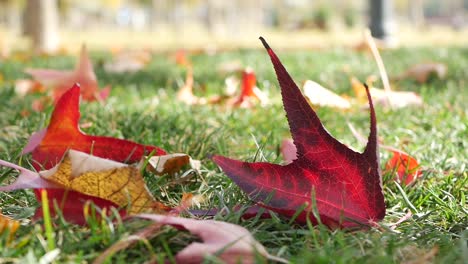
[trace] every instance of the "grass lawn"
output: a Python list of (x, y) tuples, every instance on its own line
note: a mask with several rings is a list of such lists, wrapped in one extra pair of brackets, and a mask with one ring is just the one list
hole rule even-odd
[[(412, 186), (398, 186), (390, 172), (384, 175), (384, 192), (387, 208), (387, 217), (381, 222), (382, 228), (353, 232), (316, 227), (298, 226), (280, 217), (244, 220), (235, 212), (216, 216), (216, 219), (239, 224), (249, 229), (270, 253), (290, 260), (295, 263), (420, 263), (433, 261), (437, 263), (461, 263), (468, 258), (468, 213), (466, 203), (468, 180), (467, 164), (468, 148), (468, 49), (453, 47), (403, 48), (383, 52), (382, 56), (390, 76), (399, 74), (414, 63), (429, 61), (443, 62), (449, 67), (446, 80), (435, 80), (422, 85), (408, 79), (398, 82), (398, 89), (418, 92), (424, 99), (424, 106), (392, 110), (376, 106), (379, 136), (385, 144), (399, 148), (411, 154), (420, 162), (424, 170), (423, 177)], [(224, 76), (216, 71), (216, 65), (233, 60), (239, 60), (255, 69), (259, 88), (269, 93), (271, 105), (249, 109), (229, 109), (218, 105), (188, 106), (176, 101), (175, 96), (178, 86), (185, 78), (184, 70), (177, 66), (164, 54), (157, 54), (145, 70), (132, 74), (107, 74), (98, 62), (109, 58), (109, 53), (97, 52), (92, 55), (100, 85), (112, 85), (111, 97), (104, 104), (83, 102), (81, 106), (82, 123), (91, 123), (84, 131), (89, 134), (112, 136), (158, 146), (170, 152), (182, 152), (202, 161), (202, 172), (193, 182), (173, 186), (169, 176), (156, 178), (148, 174), (145, 179), (149, 188), (158, 199), (169, 205), (176, 205), (185, 191), (205, 196), (202, 208), (231, 208), (237, 205), (250, 205), (248, 198), (219, 168), (206, 157), (210, 154), (220, 154), (242, 160), (266, 159), (270, 162), (281, 163), (282, 159), (279, 149), (282, 139), (290, 136), (273, 68), (266, 52), (260, 49), (232, 51), (213, 55), (199, 54), (191, 56), (194, 67), (196, 93), (218, 94), (224, 90)], [(29, 61), (13, 60), (0, 61), (0, 73), (4, 80), (0, 82), (0, 158), (30, 168), (30, 156), (21, 157), (21, 152), (31, 133), (47, 125), (52, 107), (41, 113), (35, 112), (24, 118), (21, 112), (30, 109), (34, 96), (18, 97), (14, 91), (14, 79), (27, 77), (22, 70), (27, 67), (73, 68), (75, 57), (61, 56), (57, 57), (34, 57)], [(379, 75), (371, 55), (337, 48), (332, 50), (308, 51), (277, 51), (285, 66), (298, 84), (309, 78), (337, 92), (353, 96), (348, 77), (342, 70), (348, 66), (352, 74), (363, 80), (370, 74)], [(112, 217), (103, 221), (90, 220), (88, 226), (83, 227), (70, 224), (58, 218), (54, 221), (54, 247), (61, 249), (55, 263), (79, 263), (90, 262), (112, 244), (136, 231), (145, 223), (141, 221), (112, 222)], [(48, 251), (43, 221), (31, 222), (31, 218), (38, 205), (32, 190), (0, 193), (0, 207), (5, 215), (21, 220), (22, 225), (11, 244), (6, 244), (6, 235), (0, 236), (0, 262), (37, 263)], [(197, 238), (187, 233), (164, 227), (155, 237), (114, 255), (110, 263), (141, 263), (153, 257), (160, 260), (172, 256)], [(317, 112), (328, 131), (340, 141), (359, 150), (364, 147), (351, 134), (346, 122), (351, 122), (363, 135), (368, 133), (368, 111), (356, 108), (345, 112), (320, 107)], [(0, 168), (0, 184), (5, 184), (18, 175), (14, 171)], [(394, 230), (387, 228), (409, 211), (414, 215)], [(392, 154), (382, 149), (380, 154), (382, 167)]]

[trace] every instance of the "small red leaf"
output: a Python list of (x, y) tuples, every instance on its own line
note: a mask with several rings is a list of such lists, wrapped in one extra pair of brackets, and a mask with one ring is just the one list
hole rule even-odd
[(402, 183), (406, 185), (409, 185), (422, 175), (422, 173), (419, 169), (420, 167), (418, 162), (416, 159), (401, 151), (392, 151), (393, 155), (391, 159), (386, 163), (386, 170), (391, 171), (396, 171), (397, 175), (397, 179)]
[(32, 136), (25, 150), (32, 151), (33, 165), (36, 170), (49, 169), (56, 165), (62, 158), (63, 154), (69, 149), (72, 149), (91, 154), (98, 157), (109, 159), (120, 162), (126, 162), (130, 163), (139, 161), (145, 155), (149, 155), (152, 151), (156, 155), (162, 155), (167, 153), (163, 149), (153, 146), (142, 145), (131, 141), (109, 137), (86, 135), (79, 129), (78, 124), (80, 117), (79, 107), (80, 89), (79, 85), (75, 84), (72, 88), (67, 91), (58, 101), (46, 131), (42, 136), (40, 143), (37, 136)]
[(252, 68), (248, 67), (242, 72), (241, 91), (239, 96), (233, 104), (234, 106), (247, 107), (247, 108), (252, 106), (252, 102), (251, 99), (254, 99), (260, 101), (260, 103), (265, 104), (267, 100), (266, 96), (259, 89), (256, 85), (256, 77), (255, 73)]
[(306, 209), (298, 216), (297, 221), (304, 223), (308, 217), (314, 222), (318, 221), (312, 214), (312, 201), (316, 202), (316, 208), (320, 216), (321, 222), (331, 227), (339, 226), (344, 227), (357, 227), (370, 224), (381, 219), (385, 216), (385, 205), (381, 185), (381, 179), (378, 156), (376, 119), (371, 97), (367, 90), (370, 108), (370, 133), (367, 145), (363, 153), (358, 153), (350, 149), (335, 139), (326, 131), (318, 117), (300, 91), (276, 55), (263, 38), (261, 38), (274, 66), (281, 89), (284, 105), (293, 139), (297, 149), (297, 159), (285, 166), (263, 162), (250, 163), (238, 161), (221, 156), (214, 156), (213, 159), (235, 183), (261, 205), (286, 216), (291, 217), (306, 203)]

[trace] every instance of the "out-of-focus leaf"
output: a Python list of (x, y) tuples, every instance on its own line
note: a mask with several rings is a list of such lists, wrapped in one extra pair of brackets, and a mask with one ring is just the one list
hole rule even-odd
[[(153, 221), (161, 225), (170, 225), (180, 229), (189, 231), (191, 233), (200, 237), (201, 242), (193, 242), (175, 255), (176, 263), (185, 263), (189, 264), (196, 263), (202, 263), (206, 256), (214, 256), (224, 263), (242, 263), (247, 264), (255, 262), (257, 256), (262, 256), (268, 259), (282, 263), (287, 263), (286, 260), (269, 255), (265, 248), (257, 241), (248, 230), (240, 226), (224, 222), (212, 220), (199, 220), (170, 216), (151, 214), (140, 214), (135, 217)], [(102, 263), (118, 250), (121, 250), (130, 244), (126, 239), (117, 243), (107, 250), (98, 258), (96, 264)], [(140, 240), (150, 236), (152, 232), (144, 232), (144, 230), (139, 233)], [(148, 227), (154, 232), (158, 230), (153, 226)]]
[(345, 98), (325, 88), (319, 84), (313, 81), (307, 80), (304, 84), (303, 88), (303, 92), (306, 97), (312, 105), (320, 106), (333, 107), (341, 109), (347, 109), (351, 108), (351, 103)]
[(143, 50), (139, 51), (122, 51), (115, 54), (114, 55), (111, 61), (105, 63), (104, 68), (107, 72), (118, 73), (131, 73), (139, 71), (143, 69), (151, 60), (152, 56), (150, 52)]
[[(394, 91), (392, 90), (388, 91), (381, 89), (370, 87), (370, 92), (375, 103), (378, 104), (394, 108), (401, 108), (411, 106), (419, 106), (423, 104), (422, 98), (416, 93), (409, 91)], [(361, 93), (363, 88), (365, 91), (364, 85), (360, 82), (354, 77), (350, 78), (351, 85), (359, 101), (366, 99), (365, 94)]]
[(83, 99), (88, 101), (101, 100), (106, 99), (109, 94), (110, 88), (109, 86), (101, 90), (99, 88), (97, 78), (94, 72), (93, 66), (90, 60), (85, 46), (83, 44), (81, 51), (80, 58), (74, 70), (63, 70), (41, 69), (26, 69), (25, 72), (31, 75), (34, 79), (43, 85), (51, 89), (51, 96), (56, 102), (74, 83), (79, 83), (82, 88), (81, 93)]
[(420, 166), (417, 160), (406, 153), (402, 151), (394, 150), (392, 158), (388, 160), (385, 167), (387, 171), (395, 172), (397, 177), (395, 178), (404, 185), (410, 185), (422, 175), (422, 171), (420, 170)]
[(413, 79), (422, 84), (428, 82), (432, 76), (439, 79), (444, 79), (447, 75), (447, 66), (442, 63), (431, 62), (429, 63), (422, 63), (413, 65), (407, 69), (404, 73), (400, 75), (397, 79)]
[(2, 214), (1, 213), (1, 207), (0, 210), (0, 236), (5, 233), (8, 233), (8, 242), (12, 240), (14, 236), (14, 235), (20, 226), (20, 225), (19, 221), (13, 219)]
[(255, 101), (258, 101), (261, 105), (265, 105), (268, 101), (268, 97), (256, 86), (256, 77), (255, 73), (252, 68), (248, 67), (242, 72), (241, 91), (237, 99), (235, 99), (232, 103), (233, 106), (247, 108), (251, 107), (255, 105)]

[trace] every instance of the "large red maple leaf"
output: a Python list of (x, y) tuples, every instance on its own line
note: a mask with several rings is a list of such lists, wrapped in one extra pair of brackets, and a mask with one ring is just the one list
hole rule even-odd
[(376, 119), (371, 97), (367, 89), (367, 93), (370, 107), (370, 132), (367, 145), (363, 153), (355, 152), (344, 145), (330, 135), (323, 126), (320, 120), (276, 55), (263, 38), (260, 38), (268, 52), (277, 75), (281, 90), (284, 106), (294, 143), (297, 148), (297, 159), (285, 166), (263, 162), (252, 163), (235, 160), (217, 155), (212, 158), (235, 183), (255, 201), (267, 208), (286, 216), (291, 217), (305, 205), (305, 209), (297, 216), (296, 221), (303, 223), (309, 218), (314, 223), (319, 222), (312, 212), (317, 212), (321, 222), (330, 227), (359, 227), (381, 220), (385, 215), (385, 205), (382, 191), (378, 152)]

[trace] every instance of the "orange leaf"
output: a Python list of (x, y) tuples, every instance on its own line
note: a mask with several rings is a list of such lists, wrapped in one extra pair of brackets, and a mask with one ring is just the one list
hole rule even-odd
[(395, 171), (397, 174), (397, 178), (402, 184), (409, 185), (411, 184), (418, 178), (423, 174), (419, 169), (420, 168), (419, 164), (416, 159), (410, 156), (406, 153), (399, 151), (393, 151), (393, 155), (391, 159), (386, 163), (386, 170), (391, 171)]
[(19, 222), (11, 218), (1, 214), (1, 209), (0, 212), (0, 235), (5, 232), (9, 233), (8, 234), (8, 240), (6, 241), (10, 241), (12, 240), (14, 235), (18, 228), (19, 228), (20, 224)]

